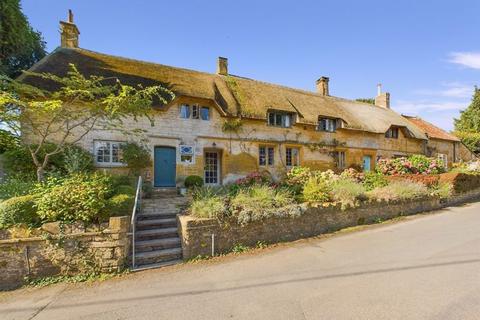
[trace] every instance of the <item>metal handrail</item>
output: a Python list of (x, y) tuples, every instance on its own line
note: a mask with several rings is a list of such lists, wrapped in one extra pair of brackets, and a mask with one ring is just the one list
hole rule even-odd
[(136, 191), (134, 204), (131, 221), (132, 235), (132, 268), (133, 270), (136, 266), (135, 259), (135, 246), (136, 226), (137, 212), (139, 211), (141, 207), (142, 191), (142, 176), (139, 176)]

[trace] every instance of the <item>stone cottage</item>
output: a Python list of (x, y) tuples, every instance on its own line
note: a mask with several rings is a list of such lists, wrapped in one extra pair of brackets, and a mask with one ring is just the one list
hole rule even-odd
[[(155, 125), (151, 126), (148, 120), (132, 121), (130, 125), (145, 129), (154, 165), (145, 172), (146, 177), (157, 187), (172, 187), (180, 184), (187, 175), (200, 175), (207, 184), (214, 185), (228, 183), (253, 171), (266, 170), (274, 177), (280, 177), (291, 167), (300, 165), (318, 169), (342, 169), (350, 167), (372, 171), (378, 158), (418, 154), (436, 155), (429, 147), (433, 141), (422, 127), (411, 118), (406, 118), (390, 109), (390, 94), (379, 91), (374, 105), (331, 96), (328, 77), (320, 77), (316, 82), (316, 93), (255, 80), (230, 74), (228, 68), (228, 59), (218, 57), (216, 73), (202, 72), (108, 55), (79, 48), (79, 31), (70, 14), (68, 21), (61, 21), (61, 46), (30, 69), (36, 72), (49, 72), (64, 76), (71, 62), (85, 75), (99, 75), (118, 78), (125, 84), (146, 86), (160, 84), (165, 85), (175, 92), (176, 98), (167, 105), (154, 105)], [(124, 170), (119, 146), (128, 139), (117, 132), (94, 131), (84, 137), (80, 144), (94, 154), (96, 166), (108, 170)], [(449, 162), (461, 160), (461, 152), (445, 152), (438, 146), (438, 153), (444, 154)], [(445, 141), (450, 144), (451, 140), (439, 140), (435, 144)]]

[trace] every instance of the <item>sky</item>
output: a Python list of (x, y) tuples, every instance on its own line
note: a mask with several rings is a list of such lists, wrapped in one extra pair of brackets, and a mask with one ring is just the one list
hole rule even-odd
[(480, 84), (480, 43), (479, 39), (480, 21), (480, 0), (435, 0), (398, 1), (351, 0), (287, 1), (279, 0), (209, 1), (115, 0), (21, 0), (23, 10), (34, 29), (41, 31), (50, 52), (60, 45), (59, 20), (66, 20), (68, 8), (73, 10), (75, 22), (80, 30), (80, 47), (94, 51), (207, 72), (215, 72), (217, 56), (229, 58), (229, 73), (264, 81), (307, 90), (315, 90), (315, 81), (321, 76), (330, 76), (330, 95), (351, 99), (375, 97), (377, 83), (382, 83), (383, 91), (390, 92), (392, 109), (400, 113), (419, 116), (447, 130), (453, 130), (453, 118), (470, 103), (474, 85)]

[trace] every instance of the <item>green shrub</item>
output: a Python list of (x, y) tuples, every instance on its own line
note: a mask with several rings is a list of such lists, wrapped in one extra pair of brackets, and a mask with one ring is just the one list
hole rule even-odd
[(76, 174), (64, 179), (57, 179), (51, 178), (37, 188), (39, 196), (37, 202), (38, 213), (41, 218), (47, 221), (59, 221), (72, 222), (76, 221), (91, 222), (99, 222), (106, 218), (105, 209), (107, 207), (108, 199), (113, 193), (113, 189), (111, 180), (108, 176), (96, 173), (91, 175), (85, 174)]
[(0, 229), (6, 228), (14, 225), (21, 224), (25, 224), (31, 227), (35, 227), (39, 225), (41, 220), (37, 213), (35, 206), (35, 201), (34, 196), (30, 195), (14, 197), (0, 203)]
[(142, 169), (149, 167), (152, 163), (150, 151), (147, 147), (133, 142), (122, 144), (121, 148), (122, 150), (122, 161), (125, 162), (130, 169), (130, 173), (136, 176), (140, 175)]
[(443, 199), (449, 198), (453, 193), (453, 186), (451, 183), (445, 182), (441, 182), (431, 187), (432, 193), (432, 195), (437, 196)]
[(330, 200), (331, 185), (327, 181), (321, 177), (317, 176), (313, 176), (308, 179), (304, 186), (303, 191), (303, 200), (311, 202), (326, 202)]
[(21, 196), (29, 194), (34, 188), (36, 182), (32, 180), (25, 179), (19, 178), (10, 178), (0, 184), (0, 199), (4, 200), (9, 198)]
[(364, 176), (363, 183), (364, 186), (367, 191), (370, 191), (374, 189), (383, 187), (388, 185), (388, 181), (384, 175), (379, 172), (375, 172), (371, 171), (370, 172), (366, 172)]
[(371, 198), (380, 201), (386, 201), (399, 200), (412, 199), (421, 197), (429, 195), (429, 191), (427, 187), (423, 184), (406, 180), (399, 180), (391, 183), (387, 186), (375, 189), (369, 192), (368, 195)]
[(296, 166), (292, 168), (287, 172), (286, 177), (284, 181), (285, 185), (295, 194), (301, 194), (303, 190), (304, 186), (308, 180), (312, 175), (312, 171), (307, 167)]
[(122, 194), (131, 195), (135, 195), (136, 193), (136, 189), (129, 185), (120, 185), (115, 188), (115, 191), (114, 191), (116, 195)]
[(186, 188), (189, 188), (202, 187), (204, 183), (202, 177), (196, 175), (192, 175), (187, 177), (186, 178), (184, 184)]
[(93, 172), (94, 166), (93, 157), (91, 153), (84, 149), (78, 146), (74, 145), (70, 145), (65, 148), (63, 152), (64, 156), (63, 161), (63, 167), (66, 173), (68, 174)]
[(120, 175), (111, 175), (110, 178), (112, 185), (114, 189), (118, 188), (120, 186), (124, 185), (135, 186), (136, 188), (136, 178), (131, 176), (126, 175), (122, 175), (118, 174)]
[(193, 200), (190, 208), (193, 216), (200, 218), (213, 218), (220, 219), (226, 215), (227, 208), (225, 204), (225, 200), (221, 197), (216, 195), (213, 195), (209, 197), (198, 198)]
[(364, 197), (366, 191), (363, 185), (354, 181), (350, 179), (339, 179), (332, 182), (331, 187), (331, 198), (336, 202), (340, 202), (342, 209), (346, 209), (348, 206), (353, 207), (357, 206), (360, 200)]
[(292, 216), (299, 215), (300, 213), (298, 206), (292, 206), (295, 202), (292, 194), (288, 191), (284, 189), (277, 189), (264, 185), (255, 185), (248, 188), (240, 190), (230, 201), (230, 208), (232, 215), (236, 217), (239, 223), (243, 225), (252, 222), (275, 216)]
[(142, 184), (142, 188), (143, 198), (148, 198), (146, 199), (152, 198), (153, 192), (153, 187), (151, 182), (145, 182)]
[(132, 194), (117, 194), (108, 200), (106, 209), (108, 213), (108, 216), (118, 216), (131, 215), (133, 208), (135, 199)]

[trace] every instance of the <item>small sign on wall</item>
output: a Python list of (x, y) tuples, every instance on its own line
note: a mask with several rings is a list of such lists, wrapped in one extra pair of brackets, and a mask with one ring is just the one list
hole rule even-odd
[(185, 145), (181, 145), (179, 146), (180, 154), (180, 161), (183, 163), (188, 164), (192, 164), (194, 161), (194, 148), (193, 146)]

